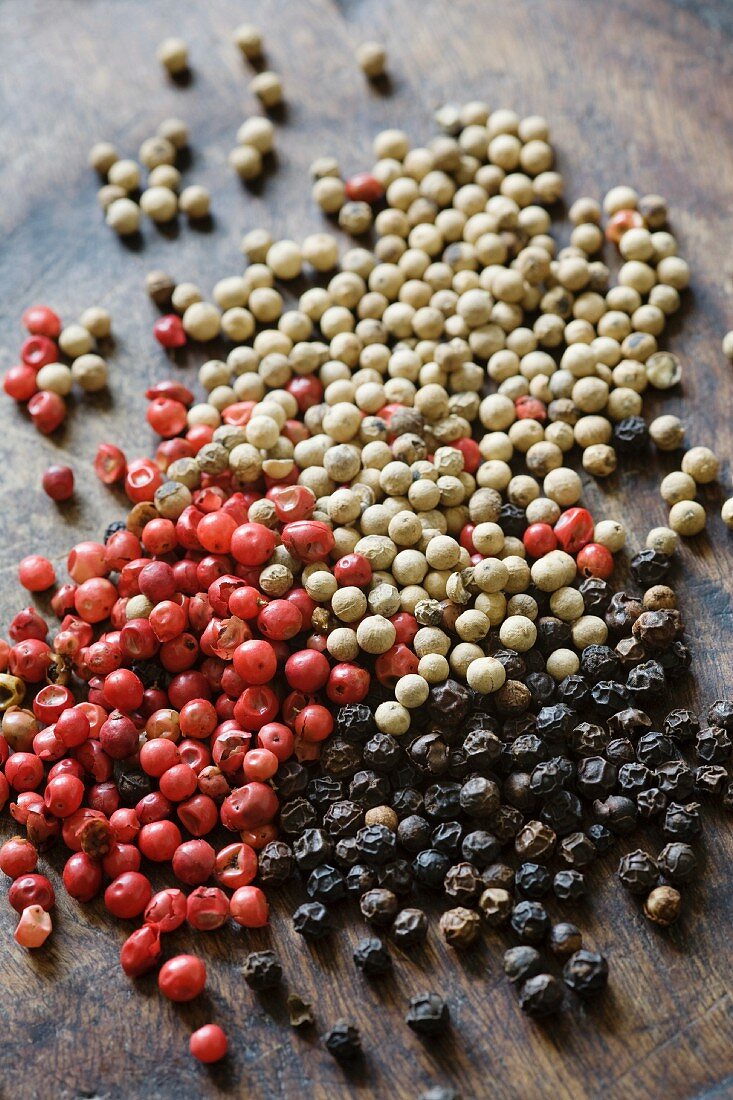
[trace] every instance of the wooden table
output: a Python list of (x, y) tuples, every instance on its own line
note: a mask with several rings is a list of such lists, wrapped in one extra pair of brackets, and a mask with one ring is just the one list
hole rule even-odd
[[(384, 125), (403, 126), (420, 143), (432, 133), (431, 112), (441, 103), (476, 98), (549, 117), (569, 195), (596, 194), (621, 181), (664, 194), (695, 277), (682, 332), (675, 322), (670, 343), (685, 359), (684, 407), (676, 394), (663, 407), (683, 412), (690, 440), (730, 453), (730, 371), (719, 350), (721, 335), (733, 323), (730, 194), (733, 141), (733, 12), (727, 0), (523, 0), (361, 0), (254, 3), (183, 0), (8, 0), (0, 9), (2, 263), (2, 369), (14, 362), (21, 311), (32, 300), (50, 301), (69, 321), (94, 302), (113, 311), (115, 335), (109, 394), (76, 401), (60, 439), (41, 439), (6, 399), (0, 406), (2, 625), (24, 600), (13, 570), (22, 553), (45, 551), (60, 565), (73, 540), (101, 535), (106, 523), (124, 513), (124, 503), (95, 482), (89, 463), (101, 439), (123, 442), (128, 453), (147, 453), (152, 439), (143, 421), (145, 382), (171, 374), (149, 334), (154, 313), (143, 292), (144, 272), (158, 266), (209, 288), (218, 277), (241, 270), (240, 233), (261, 224), (296, 239), (323, 226), (309, 194), (307, 165), (315, 154), (334, 153), (348, 173), (370, 164), (369, 139)], [(158, 998), (152, 978), (133, 990), (116, 963), (123, 930), (100, 910), (59, 901), (54, 936), (46, 950), (29, 956), (11, 941), (14, 913), (0, 905), (0, 971), (2, 978), (0, 1096), (17, 1100), (207, 1096), (415, 1097), (431, 1083), (456, 1083), (464, 1098), (721, 1097), (733, 1095), (733, 1035), (730, 936), (733, 902), (729, 825), (720, 819), (708, 821), (703, 882), (688, 894), (681, 924), (664, 934), (647, 923), (606, 866), (593, 869), (594, 895), (578, 918), (592, 944), (611, 956), (610, 992), (598, 1004), (542, 1027), (525, 1020), (501, 971), (501, 941), (489, 935), (482, 949), (465, 960), (438, 945), (434, 932), (424, 958), (398, 958), (394, 978), (371, 985), (357, 975), (349, 956), (359, 925), (341, 930), (334, 946), (307, 949), (288, 929), (291, 894), (278, 901), (271, 936), (283, 958), (290, 988), (314, 1000), (320, 1032), (341, 1014), (356, 1018), (367, 1052), (362, 1069), (344, 1073), (311, 1035), (289, 1029), (282, 998), (253, 996), (238, 973), (243, 951), (269, 943), (269, 935), (175, 936), (175, 950), (201, 950), (211, 965), (207, 995), (178, 1008)], [(162, 118), (174, 114), (190, 122), (193, 161), (185, 179), (211, 187), (215, 217), (204, 232), (183, 224), (172, 234), (145, 228), (143, 245), (124, 246), (103, 224), (86, 158), (93, 141), (108, 138), (132, 156)], [(699, 684), (684, 697), (707, 702), (727, 688), (731, 666), (731, 549), (718, 515), (718, 487), (705, 493), (712, 510), (709, 535), (683, 548), (683, 597)], [(229, 39), (231, 28), (249, 16), (265, 30), (268, 62), (283, 75), (288, 103), (277, 132), (277, 170), (256, 186), (243, 188), (226, 166), (241, 118), (256, 107), (246, 88), (250, 74)], [(655, 486), (672, 461), (650, 471), (628, 467), (608, 484), (587, 489), (590, 504), (628, 523), (633, 548), (665, 514)], [(408, 996), (423, 988), (441, 989), (450, 1001), (454, 1028), (445, 1042), (423, 1045), (402, 1022)], [(186, 1049), (190, 1029), (214, 1018), (229, 1031), (232, 1057), (211, 1072), (193, 1063)], [(388, 43), (390, 87), (370, 90), (352, 59), (353, 46), (371, 36)], [(77, 472), (77, 502), (56, 509), (40, 492), (40, 473), (50, 461), (71, 459)], [(178, 33), (190, 43), (193, 79), (179, 87), (166, 79), (154, 57), (158, 41)], [(194, 355), (180, 377), (194, 377)]]

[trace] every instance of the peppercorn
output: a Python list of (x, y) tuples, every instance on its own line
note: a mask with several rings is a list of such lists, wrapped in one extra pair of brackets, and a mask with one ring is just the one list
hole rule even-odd
[(339, 1061), (352, 1061), (361, 1056), (362, 1052), (361, 1038), (358, 1029), (348, 1021), (340, 1018), (323, 1037), (324, 1044), (329, 1053)]
[(561, 922), (551, 927), (549, 939), (549, 946), (554, 955), (560, 958), (566, 958), (582, 948), (582, 934), (576, 926), (567, 922)]
[(510, 922), (512, 927), (515, 932), (524, 942), (537, 944), (542, 941), (550, 928), (550, 922), (545, 908), (537, 902), (527, 901), (521, 901), (512, 908)]
[(428, 922), (425, 913), (419, 909), (413, 908), (406, 908), (397, 913), (390, 930), (391, 936), (399, 946), (408, 947), (419, 945), (425, 941), (428, 929)]
[(310, 897), (325, 904), (331, 904), (336, 901), (342, 900), (346, 895), (346, 888), (343, 875), (334, 867), (324, 863), (314, 869), (311, 873), (306, 883), (306, 891)]
[(258, 873), (262, 881), (274, 885), (282, 885), (291, 877), (293, 866), (293, 853), (290, 846), (281, 841), (271, 841), (263, 847), (258, 856)]
[(526, 945), (522, 945), (508, 949), (505, 953), (503, 961), (504, 971), (510, 982), (517, 984), (537, 975), (541, 970), (541, 957), (539, 952), (533, 947)]
[(644, 914), (651, 921), (664, 927), (671, 925), (678, 919), (681, 905), (681, 895), (677, 890), (667, 885), (654, 888), (647, 897), (644, 906)]
[(545, 896), (551, 888), (552, 878), (551, 874), (547, 868), (539, 864), (528, 862), (521, 865), (516, 871), (515, 880), (518, 892), (524, 897), (531, 900), (538, 900)]
[(267, 950), (258, 952), (252, 952), (246, 956), (243, 966), (243, 975), (248, 985), (257, 992), (272, 988), (278, 985), (282, 979), (282, 967), (277, 957), (273, 951)]
[(527, 979), (521, 986), (519, 996), (521, 1010), (534, 1018), (542, 1018), (553, 1014), (559, 1010), (562, 1004), (563, 998), (562, 988), (557, 980), (550, 974), (538, 974)]
[(479, 936), (479, 917), (477, 913), (464, 907), (457, 907), (443, 913), (440, 919), (440, 931), (449, 945), (457, 949), (464, 949), (473, 945)]
[(289, 994), (287, 1000), (287, 1007), (290, 1025), (296, 1028), (313, 1025), (315, 1021), (310, 1002), (305, 1001), (298, 994)]
[(450, 867), (444, 879), (444, 889), (447, 896), (457, 901), (469, 903), (477, 897), (482, 888), (480, 876), (476, 868), (468, 862), (463, 862)]
[(307, 939), (312, 940), (321, 939), (330, 933), (333, 928), (331, 917), (328, 911), (322, 903), (316, 901), (304, 903), (297, 908), (293, 914), (293, 929)]
[(602, 990), (606, 986), (608, 979), (608, 964), (606, 960), (601, 954), (584, 949), (580, 949), (570, 957), (563, 968), (563, 980), (573, 991), (582, 996), (592, 995)]
[(658, 869), (656, 861), (647, 853), (641, 849), (637, 849), (623, 856), (618, 866), (618, 876), (624, 886), (630, 893), (639, 895), (647, 893), (654, 885), (658, 878)]
[(367, 937), (359, 940), (353, 954), (356, 966), (368, 977), (375, 977), (390, 972), (392, 968), (392, 959), (386, 946), (382, 940), (376, 937)]
[(365, 919), (376, 927), (387, 927), (391, 925), (399, 909), (398, 897), (391, 891), (383, 888), (373, 888), (360, 897), (360, 910)]
[(436, 993), (426, 992), (410, 998), (409, 1006), (405, 1019), (409, 1027), (418, 1034), (427, 1037), (440, 1034), (447, 1027), (449, 1020), (449, 1011), (448, 1006), (441, 996)]

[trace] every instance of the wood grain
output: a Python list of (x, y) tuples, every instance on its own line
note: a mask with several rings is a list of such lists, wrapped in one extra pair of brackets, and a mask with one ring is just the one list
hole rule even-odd
[[(322, 224), (308, 193), (307, 165), (316, 153), (335, 153), (348, 172), (368, 165), (370, 137), (384, 125), (402, 126), (419, 142), (431, 135), (431, 111), (442, 102), (478, 98), (549, 117), (569, 195), (600, 194), (619, 181), (665, 194), (695, 281), (685, 314), (670, 340), (685, 362), (684, 391), (663, 404), (684, 416), (691, 442), (712, 443), (724, 458), (730, 453), (730, 376), (718, 343), (733, 320), (730, 191), (733, 138), (733, 21), (728, 0), (594, 0), (422, 0), (327, 0), (254, 2), (175, 0), (7, 0), (0, 10), (1, 161), (0, 367), (14, 360), (21, 311), (31, 300), (49, 301), (70, 320), (93, 302), (111, 309), (115, 325), (110, 395), (77, 401), (60, 439), (42, 440), (7, 400), (0, 405), (0, 576), (0, 627), (24, 601), (13, 571), (21, 554), (43, 550), (60, 566), (73, 539), (98, 536), (124, 505), (97, 484), (89, 467), (98, 442), (107, 437), (143, 454), (153, 442), (143, 422), (145, 383), (171, 373), (148, 333), (153, 314), (142, 287), (145, 271), (160, 266), (204, 286), (241, 269), (240, 232), (263, 223), (280, 236), (302, 237)], [(681, 925), (664, 934), (647, 924), (606, 865), (593, 868), (594, 896), (577, 916), (591, 943), (611, 956), (610, 995), (543, 1028), (525, 1021), (501, 973), (501, 938), (491, 935), (472, 958), (459, 958), (432, 939), (423, 957), (397, 958), (394, 978), (371, 985), (357, 975), (349, 954), (360, 929), (345, 910), (334, 946), (307, 949), (287, 927), (295, 892), (278, 899), (271, 933), (176, 937), (174, 949), (202, 951), (211, 965), (208, 993), (190, 1007), (162, 1003), (150, 978), (133, 990), (116, 963), (124, 931), (95, 904), (83, 909), (62, 900), (49, 949), (31, 957), (13, 944), (11, 910), (0, 905), (0, 973), (2, 977), (0, 1096), (17, 1100), (196, 1096), (415, 1097), (429, 1084), (453, 1082), (467, 1099), (721, 1097), (733, 1094), (733, 971), (728, 939), (733, 912), (733, 842), (725, 820), (708, 820), (704, 881), (689, 893)], [(85, 156), (94, 140), (110, 139), (129, 155), (171, 113), (189, 121), (193, 152), (185, 180), (211, 187), (215, 214), (205, 233), (183, 224), (172, 234), (145, 227), (142, 243), (125, 247), (104, 226)], [(733, 655), (731, 546), (717, 515), (720, 489), (705, 490), (712, 514), (709, 533), (683, 549), (681, 590), (695, 656), (697, 687), (679, 689), (691, 701), (711, 700), (728, 686)], [(288, 105), (278, 129), (277, 168), (255, 187), (242, 187), (225, 166), (238, 124), (255, 106), (247, 90), (249, 72), (228, 39), (233, 26), (249, 17), (265, 29), (268, 63), (284, 76)], [(665, 514), (655, 489), (664, 463), (652, 470), (629, 468), (603, 487), (587, 486), (590, 504), (628, 523), (633, 549)], [(238, 973), (243, 952), (272, 941), (283, 957), (289, 988), (313, 1000), (319, 1026), (311, 1035), (288, 1028), (283, 997), (252, 995)], [(426, 987), (441, 990), (450, 1002), (454, 1027), (445, 1041), (425, 1046), (401, 1023), (409, 995)], [(344, 1073), (321, 1048), (316, 1035), (342, 1014), (357, 1020), (367, 1049), (362, 1067)], [(213, 1017), (229, 1031), (232, 1054), (225, 1064), (210, 1070), (192, 1064), (186, 1049), (189, 1030)], [(388, 43), (391, 76), (388, 94), (368, 88), (353, 60), (352, 48), (368, 36)], [(48, 462), (70, 457), (77, 472), (77, 502), (54, 509), (40, 491), (40, 475)], [(192, 78), (184, 87), (168, 81), (154, 59), (156, 44), (168, 34), (181, 34), (191, 46)], [(190, 356), (180, 370), (188, 381), (201, 357)]]

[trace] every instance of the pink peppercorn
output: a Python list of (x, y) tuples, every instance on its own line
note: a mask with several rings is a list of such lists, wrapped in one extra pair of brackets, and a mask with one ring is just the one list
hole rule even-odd
[(168, 314), (157, 319), (153, 325), (153, 333), (157, 341), (166, 349), (173, 349), (183, 347), (186, 343), (187, 337), (181, 319), (175, 314)]
[(42, 477), (42, 487), (45, 493), (53, 500), (57, 502), (67, 501), (74, 493), (74, 476), (73, 471), (70, 467), (61, 465), (52, 465), (46, 469)]

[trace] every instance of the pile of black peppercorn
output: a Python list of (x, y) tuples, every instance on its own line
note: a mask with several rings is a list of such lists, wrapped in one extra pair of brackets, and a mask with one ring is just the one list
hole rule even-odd
[[(334, 732), (316, 765), (287, 761), (274, 779), (281, 805), (281, 839), (268, 844), (259, 855), (262, 882), (278, 884), (297, 874), (309, 898), (293, 914), (294, 928), (307, 939), (318, 939), (335, 929), (334, 909), (353, 896), (372, 932), (355, 947), (354, 963), (370, 980), (391, 971), (390, 945), (409, 949), (425, 941), (429, 922), (419, 900), (432, 895), (446, 906), (438, 926), (446, 942), (457, 951), (471, 948), (486, 929), (505, 928), (516, 945), (505, 951), (504, 968), (525, 1013), (542, 1018), (562, 1008), (569, 990), (580, 998), (598, 993), (607, 984), (608, 964), (602, 954), (585, 948), (579, 927), (565, 919), (553, 923), (547, 904), (578, 910), (587, 889), (586, 868), (622, 838), (647, 825), (661, 831), (663, 843), (655, 856), (639, 849), (621, 857), (618, 874), (625, 888), (640, 897), (645, 915), (656, 924), (670, 925), (680, 912), (680, 888), (696, 874), (695, 842), (701, 831), (699, 799), (717, 794), (733, 809), (733, 787), (726, 768), (732, 750), (733, 702), (715, 702), (704, 729), (691, 711), (679, 708), (655, 723), (652, 716), (664, 702), (670, 683), (689, 669), (690, 657), (674, 592), (663, 583), (670, 562), (655, 551), (644, 551), (631, 561), (631, 576), (646, 589), (642, 595), (613, 591), (606, 582), (592, 577), (579, 585), (587, 614), (604, 617), (609, 633), (607, 644), (585, 647), (578, 672), (557, 683), (545, 671), (546, 656), (567, 643), (568, 625), (550, 614), (548, 595), (533, 591), (540, 608), (536, 646), (523, 654), (503, 648), (492, 634), (485, 649), (505, 666), (507, 681), (495, 695), (481, 695), (452, 678), (431, 688), (427, 702), (413, 713), (410, 734), (400, 739), (377, 730), (372, 713), (384, 697), (377, 683), (364, 703), (343, 705), (337, 712)], [(430, 991), (411, 1002), (405, 1021), (420, 1034), (436, 1034), (448, 1024), (448, 1005)], [(350, 1030), (338, 1031), (328, 1048), (348, 1057), (358, 1046)]]

